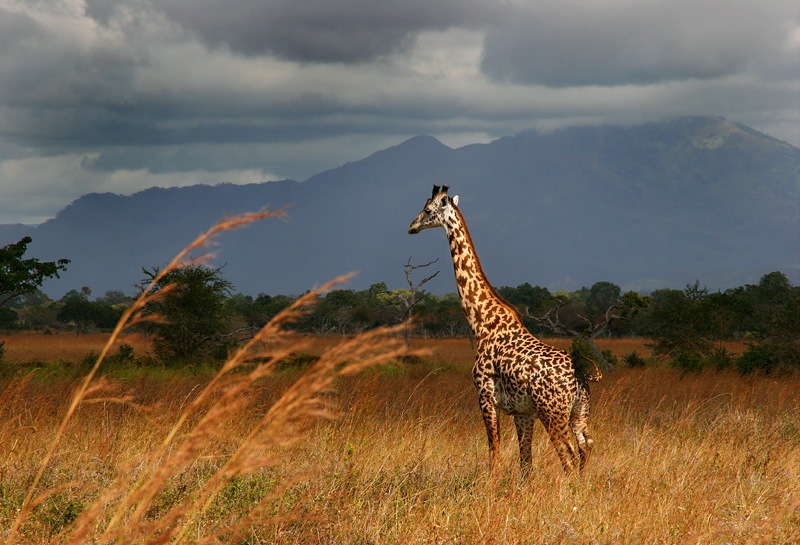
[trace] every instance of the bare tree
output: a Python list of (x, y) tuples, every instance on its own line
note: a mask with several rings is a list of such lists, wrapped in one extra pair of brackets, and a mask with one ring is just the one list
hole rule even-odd
[[(420, 289), (441, 271), (437, 271), (414, 284), (412, 277), (414, 271), (428, 267), (439, 261), (437, 259), (421, 265), (416, 265), (412, 264), (412, 259), (410, 256), (404, 267), (405, 276), (409, 288), (407, 294), (400, 294), (399, 300), (404, 310), (402, 320), (406, 321), (410, 319), (412, 309), (423, 299), (420, 295)], [(406, 328), (404, 333), (405, 337), (406, 346), (410, 346), (411, 332), (411, 328)]]
[(598, 360), (589, 360), (596, 365), (598, 361), (605, 369), (610, 365), (597, 345), (594, 340), (610, 333), (613, 322), (630, 320), (639, 309), (646, 305), (646, 301), (632, 291), (623, 296), (614, 298), (606, 308), (597, 312), (591, 317), (584, 315), (577, 311), (573, 312), (574, 319), (569, 321), (562, 319), (561, 312), (571, 301), (561, 297), (556, 297), (557, 304), (548, 310), (544, 315), (535, 316), (526, 311), (525, 316), (557, 334), (569, 336), (586, 344)]

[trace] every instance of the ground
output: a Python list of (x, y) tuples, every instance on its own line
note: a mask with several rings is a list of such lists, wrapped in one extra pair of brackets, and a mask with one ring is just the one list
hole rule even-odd
[[(96, 538), (125, 494), (113, 491), (119, 482), (143, 483), (150, 463), (157, 467), (186, 444), (194, 445), (164, 475), (142, 513), (143, 528), (191, 521), (191, 530), (179, 536), (189, 542), (280, 543), (404, 544), (409, 543), (537, 543), (658, 544), (789, 543), (800, 539), (800, 376), (778, 377), (716, 372), (685, 375), (661, 365), (631, 369), (621, 364), (592, 389), (591, 430), (597, 444), (585, 473), (567, 478), (540, 425), (534, 436), (534, 471), (526, 481), (519, 476), (513, 420), (503, 417), (501, 464), (495, 475), (488, 472), (488, 449), (470, 373), (472, 351), (466, 339), (416, 341), (429, 352), (412, 363), (390, 363), (338, 378), (323, 390), (313, 408), (324, 417), (293, 421), (302, 405), (280, 405), (310, 364), (276, 368), (270, 376), (248, 378), (246, 402), (230, 404), (223, 428), (203, 428), (204, 416), (227, 399), (225, 390), (214, 391), (194, 411), (186, 411), (215, 374), (211, 367), (178, 371), (156, 367), (146, 358), (147, 340), (136, 336), (121, 340), (134, 348), (135, 363), (109, 365), (104, 388), (78, 409), (64, 431), (35, 495), (46, 492), (20, 529), (18, 543), (64, 542), (72, 538), (81, 513), (97, 508), (88, 536)], [(0, 379), (0, 539), (4, 543), (39, 464), (58, 429), (86, 365), (86, 353), (101, 351), (103, 336), (21, 335), (6, 338), (6, 358), (27, 371)], [(208, 502), (200, 501), (222, 467), (241, 452), (243, 443), (254, 445), (232, 478), (222, 480)], [(605, 344), (619, 356), (649, 353), (640, 339)], [(149, 459), (182, 414), (190, 416), (159, 460)], [(319, 355), (342, 339), (300, 339), (304, 353)], [(250, 444), (253, 429), (260, 429), (262, 440)], [(147, 542), (133, 531), (124, 540)]]

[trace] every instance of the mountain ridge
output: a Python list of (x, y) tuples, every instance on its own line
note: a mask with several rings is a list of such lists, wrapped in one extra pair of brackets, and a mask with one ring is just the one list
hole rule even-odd
[(700, 116), (629, 126), (573, 127), (550, 132), (527, 131), (486, 143), (450, 148), (432, 136), (418, 136), (355, 161), (319, 173), (302, 182), (284, 180), (242, 185), (224, 184), (171, 188), (152, 188), (127, 196), (105, 193), (86, 194), (69, 204), (52, 219), (36, 226), (0, 225), (0, 246), (31, 235), (30, 255), (49, 260), (65, 257), (73, 261), (60, 280), (46, 282), (44, 292), (56, 297), (70, 289), (88, 286), (98, 295), (115, 288), (130, 294), (144, 267), (160, 266), (220, 218), (246, 211), (289, 207), (287, 221), (270, 220), (221, 236), (216, 266), (224, 266), (224, 275), (243, 293), (297, 294), (346, 272), (359, 271), (349, 287), (360, 290), (382, 280), (392, 288), (405, 287), (402, 267), (410, 256), (417, 263), (439, 258), (436, 268), (443, 272), (425, 287), (435, 292), (455, 291), (446, 242), (440, 234), (426, 232), (411, 238), (405, 231), (435, 183), (451, 185), (451, 194), (461, 194), (461, 205), (490, 281), (497, 286), (528, 282), (554, 289), (576, 289), (604, 279), (641, 292), (664, 287), (681, 288), (697, 279), (715, 289), (757, 282), (760, 275), (780, 269), (796, 284), (800, 275), (800, 150), (741, 124), (718, 117)]

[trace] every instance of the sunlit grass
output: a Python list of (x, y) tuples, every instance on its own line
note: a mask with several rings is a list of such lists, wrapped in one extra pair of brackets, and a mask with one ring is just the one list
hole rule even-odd
[[(592, 431), (597, 444), (588, 468), (581, 476), (565, 477), (540, 425), (534, 437), (535, 470), (527, 481), (519, 479), (512, 419), (502, 419), (503, 440), (500, 470), (492, 477), (487, 471), (488, 449), (469, 372), (472, 356), (467, 340), (419, 341), (434, 353), (417, 363), (396, 363), (335, 380), (342, 416), (332, 421), (316, 421), (294, 444), (266, 446), (271, 463), (229, 480), (206, 509), (196, 515), (187, 542), (207, 542), (213, 535), (226, 543), (236, 527), (243, 532), (237, 543), (788, 543), (800, 538), (800, 377), (740, 376), (732, 372), (683, 375), (665, 367), (614, 370), (593, 387)], [(139, 464), (210, 379), (174, 371), (172, 377), (144, 377), (125, 387), (133, 402), (159, 408), (147, 414), (117, 403), (91, 404), (77, 412), (41, 485), (55, 491), (33, 511), (21, 542), (48, 541), (63, 532), (125, 471), (140, 472)], [(18, 378), (4, 384), (0, 441), (6, 446), (0, 465), (0, 527), (8, 528), (36, 466), (36, 461), (58, 424), (73, 384), (44, 384)], [(266, 411), (304, 372), (293, 368), (251, 383), (253, 394), (221, 434), (211, 437), (165, 481), (143, 516), (156, 522), (204, 488)], [(325, 339), (303, 346), (305, 352), (322, 352), (342, 339)]]
[[(94, 333), (77, 335), (68, 332), (45, 333), (41, 332), (11, 332), (3, 333), (0, 339), (5, 341), (5, 359), (11, 362), (25, 363), (30, 362), (46, 362), (61, 361), (74, 362), (82, 360), (89, 354), (99, 354), (109, 338), (110, 333)], [(119, 342), (133, 347), (134, 353), (142, 355), (150, 353), (151, 343), (145, 336), (135, 333), (128, 333), (121, 336)]]
[[(268, 512), (270, 499), (280, 499), (282, 487), (252, 493), (255, 502), (247, 502), (229, 518), (208, 518), (230, 499), (237, 504), (243, 495), (229, 488), (243, 486), (260, 473), (278, 464), (283, 450), (299, 439), (310, 420), (334, 416), (331, 396), (336, 377), (353, 375), (407, 353), (395, 327), (372, 330), (329, 347), (268, 403), (264, 403), (258, 384), (272, 377), (281, 362), (303, 347), (303, 341), (287, 333), (283, 327), (299, 317), (318, 298), (318, 291), (309, 291), (273, 319), (231, 355), (212, 376), (203, 379), (180, 398), (175, 387), (144, 403), (135, 394), (136, 388), (110, 380), (101, 370), (110, 360), (110, 352), (129, 326), (154, 318), (141, 312), (152, 301), (169, 296), (174, 284), (151, 290), (161, 277), (176, 268), (197, 263), (189, 251), (207, 246), (216, 234), (282, 213), (264, 212), (233, 217), (218, 223), (177, 255), (127, 309), (107, 341), (77, 384), (66, 373), (61, 381), (32, 380), (38, 368), (26, 374), (10, 372), (12, 379), (3, 385), (0, 407), (0, 444), (4, 446), (5, 461), (0, 467), (0, 517), (5, 542), (134, 543), (161, 543), (239, 541), (256, 523), (276, 518)], [(347, 277), (342, 277), (319, 289), (324, 292)], [(144, 428), (132, 430), (126, 424), (137, 421)], [(283, 487), (301, 476), (282, 479)]]
[[(166, 368), (147, 358), (108, 366), (113, 346), (130, 345), (137, 356), (149, 353), (149, 339), (125, 332), (143, 306), (140, 300), (112, 335), (18, 334), (7, 337), (5, 370), (0, 375), (0, 543), (123, 543), (406, 544), (410, 543), (657, 544), (797, 543), (800, 535), (800, 376), (750, 376), (710, 371), (686, 375), (662, 365), (628, 369), (623, 358), (634, 352), (647, 360), (653, 356), (645, 339), (598, 340), (599, 346), (620, 360), (592, 390), (591, 433), (597, 443), (587, 469), (580, 475), (566, 476), (541, 426), (536, 427), (533, 445), (534, 469), (526, 480), (520, 477), (513, 421), (505, 415), (501, 420), (501, 457), (495, 472), (488, 472), (488, 449), (470, 371), (474, 355), (469, 339), (413, 339), (414, 358), (407, 358), (400, 330), (382, 329), (347, 338), (318, 338), (287, 333), (282, 326), (314, 301), (310, 292), (270, 323), (220, 367)], [(569, 349), (569, 339), (544, 339), (560, 348)], [(231, 227), (247, 223), (247, 217), (233, 218)], [(735, 354), (742, 347), (733, 343), (725, 348)]]

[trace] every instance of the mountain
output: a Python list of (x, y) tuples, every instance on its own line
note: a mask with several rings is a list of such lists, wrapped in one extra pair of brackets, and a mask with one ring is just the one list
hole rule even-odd
[(430, 136), (421, 136), (305, 180), (163, 189), (152, 188), (130, 196), (91, 193), (76, 200), (52, 219), (38, 226), (0, 225), (0, 245), (16, 241), (26, 233), (33, 237), (29, 255), (50, 260), (65, 257), (73, 260), (65, 274), (43, 286), (51, 298), (88, 285), (96, 296), (115, 288), (131, 294), (145, 267), (161, 266), (214, 222), (233, 213), (290, 205), (288, 221), (270, 219), (221, 236), (214, 263), (241, 293), (297, 294), (345, 272), (359, 273), (348, 287), (359, 290), (382, 280), (392, 288), (405, 287), (403, 266), (411, 256), (417, 265), (439, 258), (439, 262), (425, 272), (443, 271), (425, 287), (436, 293), (455, 291), (446, 241), (441, 231), (408, 236), (407, 225), (420, 210), (434, 183), (450, 185), (450, 195), (457, 195), (488, 277), (497, 286), (529, 283), (569, 291), (605, 279), (628, 289), (682, 288), (696, 279), (714, 290), (757, 282), (761, 275), (776, 270), (786, 273), (794, 284), (800, 280), (800, 149), (744, 126), (718, 117), (688, 117), (634, 126), (577, 127), (546, 133), (531, 131), (493, 141), (452, 149)]

